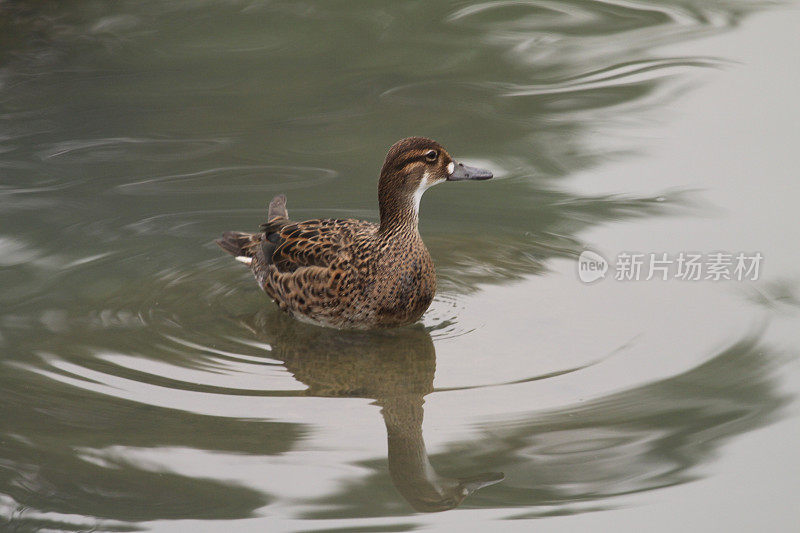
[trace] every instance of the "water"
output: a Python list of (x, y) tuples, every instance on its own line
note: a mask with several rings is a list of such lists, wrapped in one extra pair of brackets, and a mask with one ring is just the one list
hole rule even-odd
[[(462, 530), (787, 531), (796, 527), (800, 464), (797, 459), (798, 322), (797, 127), (799, 13), (793, 5), (743, 1), (287, 2), (209, 1), (189, 2), (0, 2), (0, 528), (11, 531), (355, 531)], [(340, 333), (298, 324), (276, 312), (244, 270), (211, 242), (224, 229), (255, 230), (272, 195), (286, 192), (292, 217), (351, 216), (376, 220), (375, 183), (385, 150), (408, 134), (435, 137), (460, 159), (495, 171), (493, 182), (445, 184), (428, 192), (422, 203), (421, 231), (439, 269), (440, 292), (420, 325), (389, 333)], [(765, 257), (758, 281), (615, 281), (612, 276), (588, 286), (577, 279), (576, 257), (586, 247), (612, 260), (620, 253), (759, 252)]]

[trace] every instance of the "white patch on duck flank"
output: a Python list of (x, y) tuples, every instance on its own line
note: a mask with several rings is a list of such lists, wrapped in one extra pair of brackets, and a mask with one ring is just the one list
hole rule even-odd
[(247, 265), (249, 265), (253, 262), (251, 257), (242, 256), (238, 256), (234, 258), (236, 260), (243, 263)]

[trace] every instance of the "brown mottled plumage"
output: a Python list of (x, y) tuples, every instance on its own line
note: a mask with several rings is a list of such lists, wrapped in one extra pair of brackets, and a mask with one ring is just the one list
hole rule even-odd
[(289, 221), (285, 196), (279, 195), (270, 202), (267, 222), (258, 234), (227, 232), (217, 242), (223, 249), (250, 266), (260, 286), (284, 310), (298, 319), (320, 325), (341, 328), (393, 327), (411, 323), (419, 319), (431, 303), (436, 289), (436, 276), (432, 259), (418, 232), (419, 201), (426, 188), (446, 180), (487, 179), (493, 177), (490, 172), (456, 163), (440, 144), (430, 139), (412, 137), (397, 142), (390, 148), (380, 174), (378, 193), (380, 212), (380, 225), (353, 219), (319, 219), (297, 222)]

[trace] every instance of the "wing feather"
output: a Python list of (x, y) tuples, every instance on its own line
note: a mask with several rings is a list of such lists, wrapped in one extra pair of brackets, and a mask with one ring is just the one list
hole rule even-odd
[(278, 228), (276, 248), (272, 255), (272, 264), (281, 272), (293, 272), (299, 268), (312, 266), (327, 268), (335, 268), (339, 265), (352, 262), (352, 246), (357, 235), (366, 231), (374, 231), (374, 224), (351, 219), (318, 219), (288, 224)]

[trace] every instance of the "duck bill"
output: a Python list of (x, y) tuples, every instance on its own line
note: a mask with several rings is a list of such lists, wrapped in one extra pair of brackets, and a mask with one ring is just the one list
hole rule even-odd
[(487, 170), (474, 167), (467, 166), (457, 162), (454, 167), (453, 171), (447, 178), (448, 181), (479, 180), (486, 180), (493, 177), (493, 173)]

